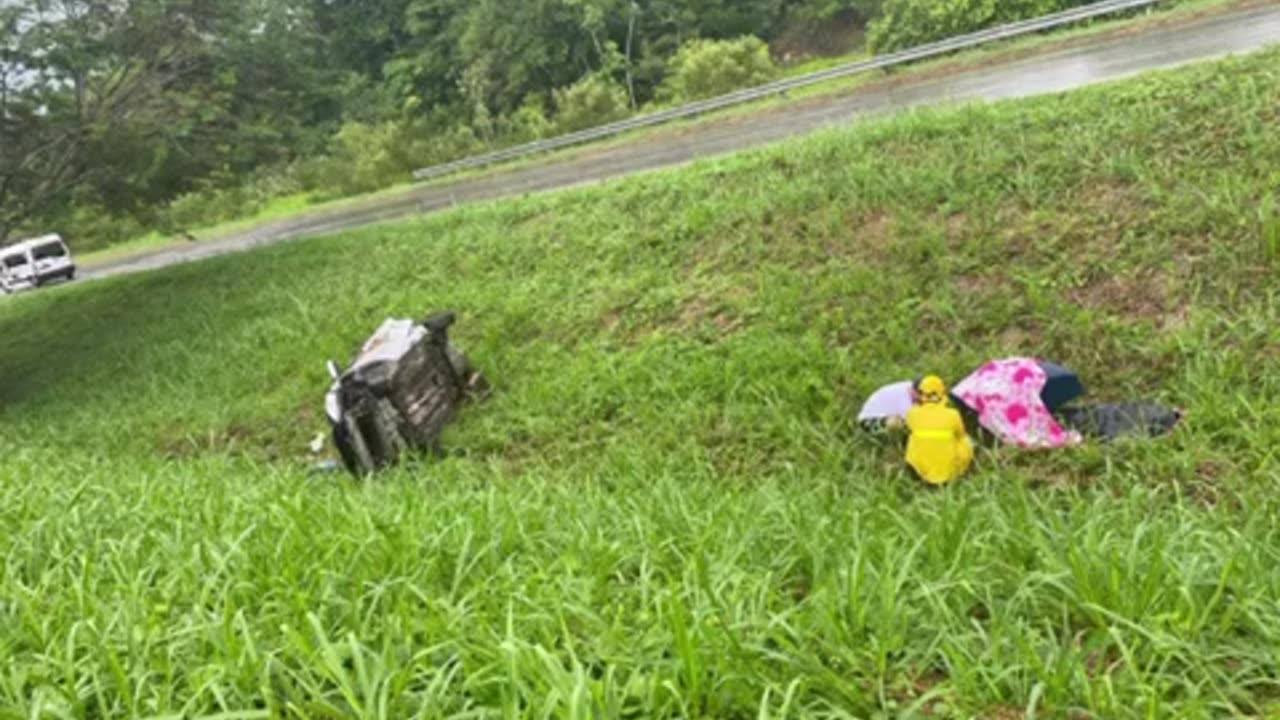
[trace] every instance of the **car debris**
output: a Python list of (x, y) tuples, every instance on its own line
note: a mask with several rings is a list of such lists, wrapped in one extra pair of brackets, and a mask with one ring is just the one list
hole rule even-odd
[(451, 343), (447, 333), (457, 318), (452, 311), (431, 315), (421, 322), (390, 318), (371, 336), (345, 371), (334, 360), (327, 363), (332, 382), (324, 402), (335, 445), (347, 470), (360, 478), (396, 464), (412, 454), (441, 454), (441, 432), (455, 419), (464, 400), (486, 394), (489, 386), (481, 374), (474, 371), (467, 356)]

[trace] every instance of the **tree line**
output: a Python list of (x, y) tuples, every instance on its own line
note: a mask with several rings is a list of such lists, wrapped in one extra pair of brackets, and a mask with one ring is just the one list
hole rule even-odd
[(154, 230), (171, 232), (255, 212), (276, 198), (304, 193), (311, 199), (351, 194), (402, 180), (416, 167), (612, 120), (656, 105), (677, 103), (767, 80), (777, 71), (769, 45), (789, 31), (838, 23), (869, 29), (872, 49), (890, 49), (976, 26), (1080, 3), (1076, 0), (951, 0), (941, 4), (928, 0), (216, 0), (0, 0), (0, 238), (56, 228), (81, 248), (101, 246)]

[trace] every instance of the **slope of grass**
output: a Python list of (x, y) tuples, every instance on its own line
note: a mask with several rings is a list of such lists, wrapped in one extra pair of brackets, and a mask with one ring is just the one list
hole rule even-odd
[[(1133, 15), (1100, 18), (1077, 26), (997, 42), (934, 59), (906, 65), (888, 72), (868, 73), (830, 80), (787, 93), (787, 97), (772, 97), (651, 128), (639, 129), (611, 138), (419, 182), (404, 177), (377, 191), (336, 199), (324, 199), (323, 193), (303, 192), (275, 198), (257, 212), (211, 226), (190, 229), (199, 242), (213, 241), (275, 221), (300, 217), (313, 212), (325, 212), (363, 205), (383, 198), (411, 193), (414, 188), (452, 183), (580, 157), (624, 145), (667, 141), (708, 125), (729, 122), (744, 116), (781, 111), (798, 100), (853, 94), (894, 78), (893, 82), (958, 73), (974, 68), (1010, 62), (1032, 54), (1063, 50), (1088, 40), (1140, 34), (1151, 29), (1265, 4), (1268, 0), (1182, 0)], [(152, 231), (143, 236), (76, 256), (83, 267), (91, 268), (182, 246), (188, 241)], [(782, 69), (781, 76), (792, 77), (867, 59), (865, 52), (860, 51), (846, 56), (816, 59)], [(666, 108), (655, 105), (645, 110), (652, 113)]]
[[(1280, 436), (1280, 261), (1274, 243), (1280, 160), (1280, 50), (1070, 94), (996, 106), (925, 112), (603, 186), (511, 201), (134, 276), (17, 297), (0, 304), (0, 717), (1168, 717), (1275, 716), (1280, 689), (1280, 503), (1276, 498)], [(987, 448), (970, 477), (943, 491), (928, 491), (904, 472), (899, 449), (860, 435), (851, 421), (862, 398), (881, 384), (935, 370), (955, 380), (991, 356), (1034, 353), (1077, 367), (1098, 399), (1152, 396), (1188, 408), (1191, 420), (1172, 438), (1039, 455)], [(304, 443), (320, 429), (325, 357), (344, 357), (384, 317), (447, 307), (461, 312), (456, 336), (498, 387), (448, 432), (448, 460), (403, 468), (365, 485), (309, 473)]]

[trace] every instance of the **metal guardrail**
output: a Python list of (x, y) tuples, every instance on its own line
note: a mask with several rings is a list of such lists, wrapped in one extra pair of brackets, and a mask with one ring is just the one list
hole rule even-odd
[(992, 42), (1051, 29), (1114, 13), (1156, 5), (1163, 0), (1104, 0), (1094, 4), (980, 31), (909, 49), (796, 77), (776, 81), (655, 113), (636, 117), (556, 137), (516, 146), (418, 170), (413, 173), (414, 180), (425, 180), (513, 159), (615, 136), (632, 130), (651, 127), (776, 95), (818, 83), (925, 59)]

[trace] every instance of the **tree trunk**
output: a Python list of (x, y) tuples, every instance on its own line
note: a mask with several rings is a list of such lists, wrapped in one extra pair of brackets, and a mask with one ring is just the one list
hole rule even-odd
[(627, 38), (626, 41), (626, 79), (631, 109), (634, 111), (637, 109), (637, 104), (634, 85), (633, 70), (633, 43), (637, 6), (635, 2), (631, 2), (630, 9)]

